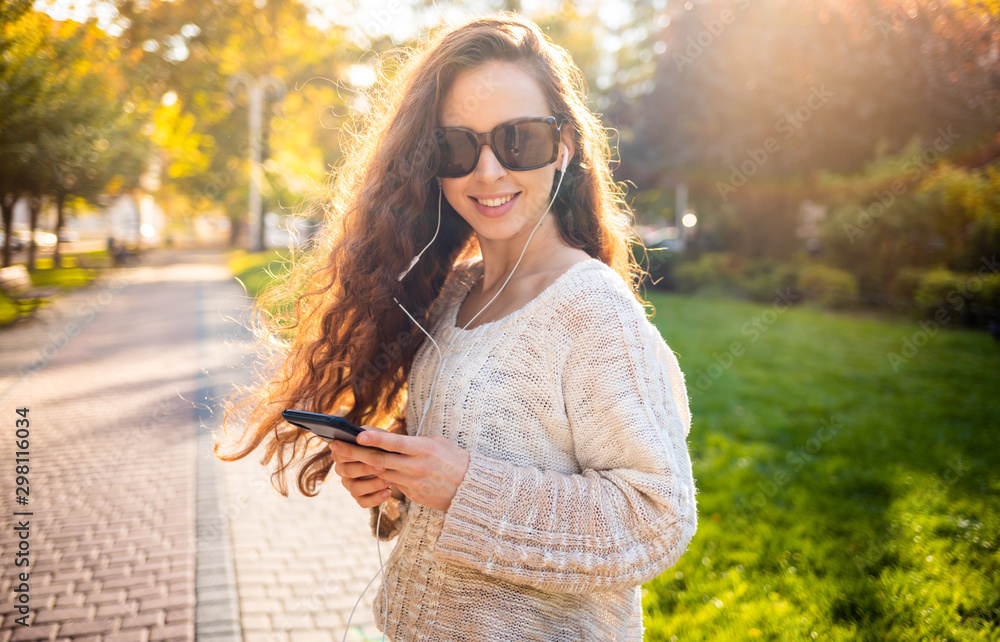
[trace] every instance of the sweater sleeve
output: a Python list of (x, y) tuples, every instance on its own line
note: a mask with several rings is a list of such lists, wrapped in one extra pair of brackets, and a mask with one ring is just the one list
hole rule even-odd
[(697, 520), (694, 482), (686, 440), (691, 422), (683, 376), (673, 355), (634, 297), (623, 287), (599, 288), (601, 296), (585, 296), (575, 301), (569, 325), (564, 331), (570, 344), (559, 364), (552, 364), (559, 376), (580, 473), (570, 474), (517, 465), (472, 452), (469, 469), (447, 512), (435, 550), (436, 558), (477, 569), (488, 575), (551, 592), (580, 593), (640, 586), (677, 562), (695, 533)]

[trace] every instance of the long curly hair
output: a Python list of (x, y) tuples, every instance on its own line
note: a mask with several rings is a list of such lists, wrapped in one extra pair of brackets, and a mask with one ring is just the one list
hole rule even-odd
[[(510, 62), (528, 71), (542, 89), (554, 117), (570, 126), (576, 148), (554, 208), (562, 240), (611, 266), (636, 293), (640, 271), (629, 249), (632, 215), (608, 167), (611, 157), (607, 131), (585, 104), (586, 81), (566, 50), (552, 43), (533, 22), (515, 13), (502, 12), (438, 30), (419, 50), (403, 52), (392, 80), (378, 84), (365, 95), (370, 108), (359, 119), (355, 140), (343, 163), (331, 173), (323, 201), (325, 223), (313, 248), (292, 258), (285, 276), (275, 279), (259, 298), (258, 309), (280, 311), (256, 315), (255, 332), (269, 352), (259, 383), (234, 395), (222, 421), (227, 436), (233, 423), (241, 429), (234, 452), (222, 453), (217, 438), (214, 451), (219, 460), (232, 461), (243, 458), (264, 443), (263, 465), (277, 459), (271, 485), (287, 497), (286, 470), (301, 461), (296, 480), (301, 494), (313, 497), (333, 466), (333, 458), (323, 440), (283, 421), (281, 411), (288, 408), (341, 415), (353, 423), (405, 431), (406, 384), (412, 363), (424, 337), (392, 299), (397, 298), (418, 320), (426, 317), (456, 263), (480, 255), (475, 231), (444, 201), (439, 236), (402, 283), (396, 278), (432, 237), (437, 223), (437, 148), (433, 133), (438, 124), (438, 109), (458, 73), (488, 62)], [(390, 57), (384, 56), (380, 77)]]

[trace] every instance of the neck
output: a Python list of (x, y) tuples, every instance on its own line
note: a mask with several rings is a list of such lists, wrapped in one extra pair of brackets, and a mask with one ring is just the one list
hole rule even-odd
[[(484, 292), (494, 291), (502, 286), (516, 265), (516, 272), (510, 280), (544, 271), (555, 251), (564, 245), (553, 213), (547, 213), (532, 236), (533, 223), (511, 238), (502, 240), (492, 240), (479, 237), (479, 242), (483, 259), (483, 268), (482, 286)], [(525, 249), (525, 244), (530, 235), (530, 242)]]

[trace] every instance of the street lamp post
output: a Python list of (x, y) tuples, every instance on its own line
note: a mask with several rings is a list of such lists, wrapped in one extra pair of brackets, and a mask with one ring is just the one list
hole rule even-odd
[(684, 251), (686, 246), (686, 234), (683, 233), (683, 217), (688, 209), (688, 190), (685, 183), (678, 183), (676, 187), (675, 218), (675, 227), (677, 231), (677, 247), (678, 251)]
[(261, 156), (261, 139), (262, 117), (265, 91), (270, 90), (276, 100), (283, 98), (286, 92), (286, 85), (281, 79), (268, 73), (258, 80), (246, 72), (238, 72), (230, 77), (228, 85), (231, 94), (241, 85), (246, 87), (250, 99), (249, 110), (249, 140), (250, 144), (249, 175), (249, 245), (251, 250), (260, 251), (264, 249), (264, 225), (261, 204), (260, 186), (262, 181)]

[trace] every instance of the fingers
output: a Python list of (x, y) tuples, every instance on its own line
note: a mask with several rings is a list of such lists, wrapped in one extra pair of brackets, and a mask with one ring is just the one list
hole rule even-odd
[(387, 489), (364, 495), (354, 495), (352, 492), (352, 496), (361, 508), (371, 508), (383, 503), (390, 497), (392, 491)]
[(368, 467), (367, 469), (359, 468), (337, 469), (338, 474), (344, 475), (344, 471), (358, 470), (357, 474), (350, 474), (350, 476), (355, 477), (366, 475), (376, 474), (385, 470), (383, 463), (370, 461), (362, 454), (371, 449), (359, 447), (349, 443), (336, 440), (332, 440), (329, 445), (334, 461), (338, 464), (359, 463)]
[(335, 463), (334, 470), (341, 478), (342, 484), (348, 491), (359, 505), (365, 508), (377, 506), (389, 498), (391, 494), (390, 487), (392, 483), (387, 480), (377, 477), (378, 473), (385, 472), (383, 468), (375, 467), (365, 463), (334, 454)]
[(363, 500), (374, 500), (373, 506), (389, 498), (390, 492), (389, 487), (393, 483), (377, 477), (373, 479), (349, 479), (344, 477), (341, 482), (354, 499), (359, 503)]
[(335, 472), (341, 477), (357, 479), (369, 479), (385, 471), (385, 469), (369, 465), (358, 461), (350, 460), (336, 463), (334, 467)]
[(391, 463), (400, 461), (400, 455), (390, 452), (385, 452), (371, 448), (357, 445), (349, 442), (338, 440), (331, 440), (329, 448), (334, 453), (335, 459), (338, 456), (346, 460), (352, 460), (364, 462), (375, 467), (388, 468), (392, 468)]
[(413, 455), (419, 452), (418, 445), (419, 441), (408, 436), (400, 435), (379, 429), (368, 429), (358, 435), (357, 441), (359, 445), (371, 448), (378, 448), (387, 451), (398, 453)]

